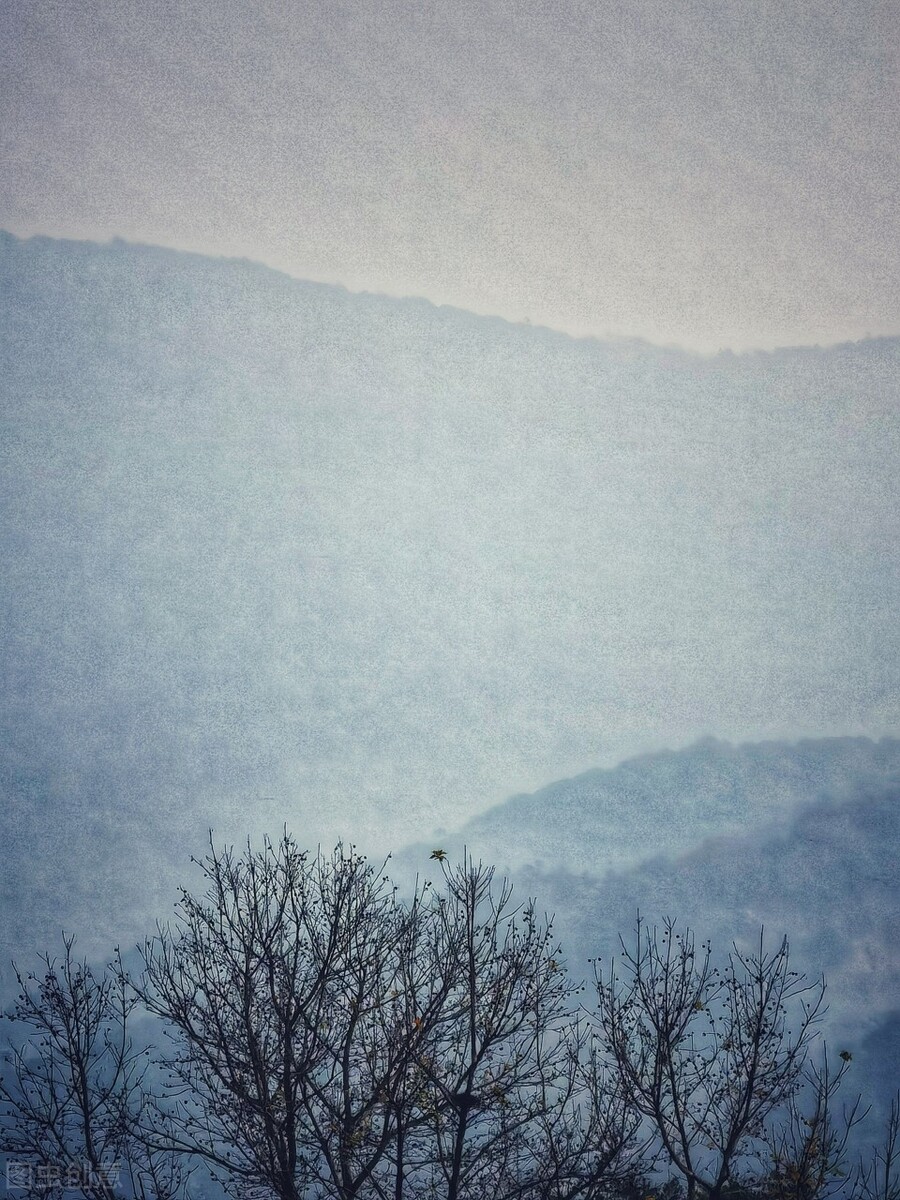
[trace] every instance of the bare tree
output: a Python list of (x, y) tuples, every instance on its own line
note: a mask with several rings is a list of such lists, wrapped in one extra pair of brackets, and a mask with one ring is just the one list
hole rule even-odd
[(774, 1200), (826, 1200), (830, 1197), (846, 1195), (852, 1174), (849, 1162), (850, 1137), (853, 1130), (865, 1117), (860, 1097), (845, 1105), (838, 1104), (838, 1094), (849, 1066), (850, 1056), (844, 1052), (837, 1070), (833, 1070), (824, 1047), (821, 1063), (811, 1062), (804, 1069), (800, 1089), (788, 1098), (779, 1120), (774, 1122), (767, 1135), (770, 1165), (764, 1181), (767, 1195)]
[(598, 1099), (585, 1030), (573, 1014), (576, 987), (569, 981), (549, 920), (539, 921), (532, 903), (516, 906), (506, 880), (494, 887), (494, 871), (466, 857), (459, 868), (444, 868), (444, 887), (433, 900), (440, 940), (438, 958), (451, 972), (443, 1009), (430, 1030), (418, 1065), (421, 1071), (423, 1120), (416, 1125), (427, 1136), (426, 1169), (422, 1176), (432, 1192), (453, 1200), (481, 1197), (545, 1197), (560, 1200), (589, 1195), (600, 1179), (607, 1181), (630, 1146), (631, 1127), (626, 1115)]
[(402, 902), (385, 874), (341, 846), (329, 857), (305, 855), (287, 835), (278, 843), (239, 855), (212, 847), (201, 865), (208, 888), (201, 899), (183, 891), (173, 928), (164, 928), (144, 949), (144, 980), (135, 986), (148, 1010), (166, 1022), (175, 1041), (166, 1096), (157, 1108), (168, 1124), (157, 1129), (152, 1112), (140, 1131), (148, 1144), (204, 1159), (232, 1191), (260, 1190), (284, 1200), (326, 1197), (395, 1200), (432, 1196), (455, 1200), (589, 1200), (633, 1155), (634, 1118), (625, 1110), (623, 1093), (600, 1085), (598, 1059), (590, 1052), (589, 1033), (573, 1013), (576, 990), (569, 982), (548, 921), (539, 922), (532, 905), (513, 906), (509, 884), (494, 887), (493, 871), (468, 861), (444, 872), (440, 887), (423, 884)]
[(515, 1176), (508, 1181), (507, 1195), (525, 1200), (593, 1200), (628, 1194), (630, 1182), (645, 1170), (644, 1145), (638, 1136), (641, 1118), (628, 1106), (615, 1080), (601, 1060), (591, 1036), (578, 1017), (573, 1019), (564, 1036), (565, 1053), (557, 1063), (551, 1087), (542, 1094), (543, 1105), (533, 1118), (519, 1154)]
[[(47, 957), (37, 978), (20, 976), (11, 1050), (0, 1084), (0, 1147), (31, 1169), (30, 1194), (45, 1198), (76, 1189), (85, 1200), (113, 1200), (116, 1182), (138, 1200), (181, 1200), (192, 1165), (202, 1161), (235, 1196), (303, 1200), (612, 1200), (643, 1195), (649, 1171), (676, 1172), (691, 1200), (743, 1195), (774, 1200), (900, 1200), (897, 1167), (899, 1107), (893, 1107), (884, 1146), (848, 1180), (849, 1136), (861, 1118), (859, 1103), (839, 1107), (838, 1091), (850, 1058), (845, 1051), (837, 1069), (809, 1054), (825, 991), (790, 969), (787, 942), (768, 952), (762, 936), (751, 954), (734, 949), (717, 968), (709, 948), (667, 922), (660, 932), (638, 921), (635, 940), (605, 977), (596, 969), (597, 1009), (590, 1015), (581, 1007), (583, 987), (570, 980), (549, 919), (514, 901), (510, 884), (469, 857), (401, 899), (384, 870), (342, 845), (330, 855), (304, 853), (289, 835), (239, 853), (213, 846), (201, 863), (203, 895), (183, 890), (173, 922), (144, 945), (142, 978), (132, 981), (118, 958), (100, 975), (75, 958), (71, 938), (59, 963)], [(163, 1034), (156, 1050), (134, 1036), (140, 1020), (156, 1022)], [(682, 1184), (671, 1179), (655, 1193), (676, 1196)]]
[(667, 920), (661, 933), (638, 920), (633, 950), (622, 941), (622, 956), (605, 978), (597, 971), (598, 1027), (601, 1040), (631, 1105), (651, 1124), (665, 1157), (685, 1180), (688, 1197), (718, 1198), (735, 1177), (744, 1156), (763, 1139), (768, 1119), (795, 1094), (801, 1083), (807, 1052), (822, 1006), (824, 983), (810, 984), (789, 966), (788, 942), (784, 939), (774, 952), (766, 952), (762, 932), (755, 952), (743, 953), (734, 948), (720, 969), (712, 964), (709, 943), (697, 947), (689, 930), (682, 934)]
[(869, 1159), (860, 1159), (854, 1193), (854, 1200), (900, 1200), (900, 1093), (897, 1093), (892, 1101), (881, 1144), (873, 1148)]
[(148, 1051), (133, 1044), (129, 1024), (136, 1003), (118, 963), (97, 977), (87, 962), (74, 958), (74, 937), (64, 935), (61, 962), (45, 955), (42, 973), (25, 975), (15, 970), (20, 994), (8, 1017), (14, 1028), (0, 1085), (0, 1147), (8, 1156), (17, 1182), (28, 1193), (45, 1197), (74, 1191), (89, 1200), (113, 1200), (118, 1185), (129, 1185), (133, 1196), (167, 1200), (183, 1193), (189, 1172), (172, 1152), (147, 1145), (133, 1133), (138, 1116), (152, 1104), (147, 1083)]
[(402, 1002), (404, 934), (419, 906), (402, 907), (388, 879), (352, 850), (338, 847), (330, 857), (306, 855), (286, 833), (280, 842), (240, 856), (213, 848), (200, 865), (209, 886), (200, 900), (183, 890), (174, 928), (165, 928), (144, 948), (145, 972), (139, 991), (148, 1009), (166, 1021), (175, 1036), (176, 1052), (170, 1061), (169, 1111), (178, 1126), (176, 1145), (181, 1152), (202, 1157), (227, 1186), (263, 1188), (283, 1200), (300, 1200), (313, 1192), (350, 1199), (375, 1182), (397, 1133), (397, 1092), (417, 1036)]
[[(315, 1179), (324, 1190), (346, 1200), (363, 1194), (402, 1198), (409, 1168), (409, 1146), (421, 1117), (414, 1102), (418, 1064), (431, 1029), (440, 1020), (449, 991), (451, 974), (437, 955), (439, 950), (425, 888), (417, 888), (408, 903), (400, 903), (386, 876), (374, 873), (363, 859), (355, 856), (318, 864), (317, 894), (325, 898), (322, 930), (337, 930), (337, 950), (326, 973), (318, 1021), (310, 1031), (316, 1042), (315, 1062), (299, 1084), (299, 1096), (311, 1140), (323, 1165)], [(346, 889), (344, 876), (354, 884)]]

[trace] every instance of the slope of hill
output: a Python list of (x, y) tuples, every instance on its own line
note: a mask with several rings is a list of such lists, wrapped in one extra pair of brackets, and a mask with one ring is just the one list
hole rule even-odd
[[(653, 855), (686, 853), (706, 838), (749, 830), (787, 828), (799, 809), (822, 800), (837, 803), (894, 787), (900, 794), (900, 739), (831, 738), (796, 742), (770, 742), (736, 745), (710, 738), (682, 750), (657, 752), (626, 760), (614, 768), (594, 770), (526, 795), (516, 796), (442, 835), (441, 842), (451, 855), (459, 855), (466, 845), (473, 854), (515, 872), (528, 865), (599, 875), (637, 865)], [(402, 855), (403, 861), (421, 856), (425, 843)]]
[(556, 917), (556, 926), (574, 970), (585, 974), (589, 957), (608, 959), (617, 952), (619, 935), (628, 936), (638, 911), (652, 924), (670, 915), (726, 953), (733, 940), (749, 948), (764, 926), (770, 941), (788, 935), (795, 966), (812, 978), (824, 973), (828, 986), (829, 1009), (827, 1027), (833, 1035), (876, 1060), (880, 1043), (895, 1056), (889, 1072), (882, 1061), (878, 1069), (879, 1087), (895, 1091), (900, 1074), (896, 1030), (900, 975), (900, 875), (900, 786), (835, 804), (824, 802), (804, 807), (780, 831), (754, 830), (735, 836), (710, 839), (683, 855), (660, 855), (626, 871), (610, 873), (601, 878), (555, 870), (523, 870), (516, 874), (517, 893), (535, 895)]
[[(828, 1042), (850, 1048), (855, 1064), (848, 1088), (860, 1090), (883, 1114), (900, 1081), (900, 870), (900, 743), (896, 740), (830, 739), (792, 744), (776, 743), (735, 746), (709, 740), (682, 751), (640, 756), (612, 770), (595, 771), (527, 796), (516, 797), (440, 839), (452, 862), (464, 849), (510, 873), (518, 898), (535, 897), (541, 910), (554, 914), (555, 930), (575, 977), (591, 979), (589, 960), (600, 956), (605, 971), (619, 950), (620, 935), (629, 941), (638, 912), (652, 925), (670, 916), (712, 942), (717, 955), (727, 954), (733, 942), (751, 950), (764, 926), (769, 946), (788, 935), (794, 966), (812, 979), (825, 974), (829, 1009), (822, 1028)], [(414, 872), (431, 879), (439, 869), (423, 843), (398, 853), (392, 865), (407, 884)]]
[[(615, 952), (620, 932), (627, 934), (639, 910), (653, 921), (670, 914), (727, 947), (733, 939), (754, 938), (763, 923), (774, 934), (789, 933), (806, 968), (831, 975), (837, 1006), (844, 1013), (855, 995), (870, 1022), (896, 1008), (900, 975), (900, 740), (838, 739), (734, 746), (709, 739), (683, 750), (646, 755), (560, 783), (529, 796), (517, 796), (441, 838), (441, 847), (456, 861), (464, 850), (510, 874), (519, 895), (531, 894), (556, 915), (558, 931), (576, 964)], [(426, 843), (417, 843), (394, 856), (393, 869), (405, 880), (437, 870)]]
[(103, 940), (145, 928), (147, 912), (161, 911), (210, 824), (225, 838), (289, 825), (308, 842), (342, 833), (364, 844), (399, 844), (438, 824), (454, 826), (506, 795), (652, 746), (684, 744), (707, 733), (735, 738), (837, 733), (878, 735), (900, 731), (900, 574), (894, 548), (900, 483), (900, 341), (708, 360), (636, 344), (588, 342), (453, 311), (300, 283), (256, 266), (124, 245), (101, 246), (3, 237), (0, 243), (2, 435), (0, 442), (0, 674), (0, 795), (12, 829), (3, 866), (18, 940), (71, 923)]
[[(541, 909), (554, 914), (555, 929), (574, 975), (591, 979), (590, 959), (601, 957), (603, 971), (619, 951), (619, 937), (631, 938), (637, 913), (652, 925), (668, 916), (693, 929), (699, 940), (710, 939), (718, 956), (726, 955), (733, 942), (751, 950), (763, 927), (770, 947), (787, 934), (794, 966), (811, 978), (826, 976), (828, 1004), (821, 1031), (829, 1045), (849, 1048), (855, 1064), (847, 1089), (860, 1091), (883, 1117), (900, 1081), (900, 871), (900, 778), (896, 773), (898, 743), (836, 742), (797, 747), (740, 747), (747, 757), (780, 762), (784, 772), (772, 776), (779, 804), (796, 805), (780, 811), (774, 821), (696, 841), (687, 851), (677, 804), (663, 812), (659, 793), (646, 791), (648, 777), (640, 778), (642, 759), (625, 765), (620, 774), (638, 776), (642, 800), (651, 798), (644, 860), (612, 871), (602, 840), (606, 827), (585, 814), (584, 824), (562, 823), (549, 802), (543, 813), (549, 851), (541, 865), (523, 865), (511, 873), (518, 897), (535, 896)], [(526, 824), (514, 800), (507, 807), (506, 846)], [(691, 759), (709, 759), (709, 748), (693, 748), (682, 756), (696, 779), (704, 774)], [(584, 862), (594, 849), (592, 869), (567, 870), (565, 862)], [(436, 867), (420, 852), (416, 866), (427, 876)], [(647, 759), (647, 776), (662, 774), (661, 763)], [(821, 789), (819, 800), (796, 807), (797, 800)], [(623, 821), (635, 825), (634, 814), (621, 809)], [(859, 766), (859, 785), (854, 787), (851, 774)], [(752, 801), (753, 785), (744, 794)], [(606, 798), (614, 791), (607, 781)]]
[(615, 952), (619, 932), (628, 933), (638, 909), (653, 921), (669, 914), (713, 937), (720, 945), (757, 936), (763, 923), (775, 937), (787, 932), (807, 970), (828, 973), (834, 993), (845, 1000), (855, 996), (863, 1013), (895, 1008), (900, 980), (900, 948), (896, 936), (900, 914), (900, 880), (896, 866), (900, 849), (900, 786), (863, 794), (839, 804), (825, 801), (802, 808), (780, 830), (756, 829), (735, 835), (705, 839), (685, 854), (658, 854), (627, 870), (607, 872), (603, 877), (527, 867), (516, 874), (517, 886), (541, 897), (558, 914), (579, 947), (593, 946), (603, 957)]

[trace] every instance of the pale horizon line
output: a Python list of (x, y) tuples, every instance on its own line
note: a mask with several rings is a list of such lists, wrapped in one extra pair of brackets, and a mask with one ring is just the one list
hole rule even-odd
[(707, 362), (719, 359), (744, 359), (782, 354), (837, 350), (864, 346), (874, 343), (900, 340), (900, 331), (806, 342), (786, 342), (775, 345), (721, 346), (715, 349), (704, 349), (672, 341), (655, 340), (639, 333), (593, 332), (578, 332), (541, 321), (514, 317), (495, 311), (486, 311), (412, 292), (397, 291), (364, 284), (357, 285), (314, 274), (300, 274), (288, 265), (240, 251), (186, 244), (177, 239), (162, 241), (113, 233), (90, 234), (53, 231), (37, 226), (17, 227), (0, 223), (0, 234), (21, 242), (41, 240), (107, 248), (120, 244), (136, 249), (151, 250), (220, 262), (245, 264), (277, 274), (298, 283), (336, 289), (352, 296), (425, 304), (436, 310), (446, 310), (489, 321), (499, 321), (511, 327), (552, 334), (576, 342), (591, 342), (601, 345), (623, 346), (634, 345)]

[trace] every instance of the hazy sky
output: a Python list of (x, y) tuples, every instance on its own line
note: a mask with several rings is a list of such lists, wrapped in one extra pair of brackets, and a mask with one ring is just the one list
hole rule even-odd
[(350, 3), (136, 0), (8, 0), (0, 9), (4, 86), (0, 224), (14, 232), (124, 238), (253, 257), (300, 276), (395, 294), (411, 294), (577, 332), (634, 334), (706, 349), (838, 340), (900, 331), (900, 234), (897, 209), (900, 7), (895, 0), (568, 0), (516, 4), (502, 0), (354, 0)]

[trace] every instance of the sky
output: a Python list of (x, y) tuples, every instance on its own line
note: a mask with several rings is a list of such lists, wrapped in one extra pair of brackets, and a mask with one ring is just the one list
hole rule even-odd
[(0, 69), (3, 75), (0, 225), (14, 233), (133, 240), (258, 260), (303, 278), (434, 301), (583, 334), (635, 336), (703, 351), (835, 342), (900, 332), (900, 236), (898, 206), (900, 7), (892, 0), (566, 0), (516, 4), (503, 0), (354, 0), (350, 3), (174, 2), (168, 0), (9, 0), (0, 9)]

